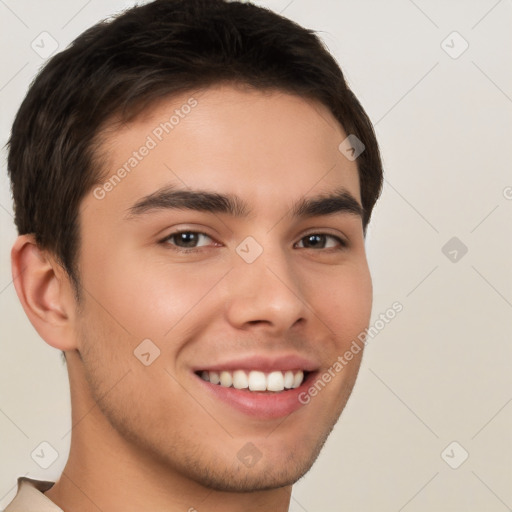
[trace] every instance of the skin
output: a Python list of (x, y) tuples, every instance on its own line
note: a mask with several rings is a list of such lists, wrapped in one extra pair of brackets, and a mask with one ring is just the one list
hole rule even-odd
[[(297, 353), (317, 361), (323, 374), (370, 323), (372, 286), (366, 257), (361, 217), (347, 212), (304, 219), (292, 218), (290, 208), (295, 201), (343, 187), (361, 203), (357, 162), (346, 159), (337, 147), (347, 136), (327, 108), (315, 102), (279, 91), (265, 92), (224, 85), (164, 100), (126, 126), (106, 132), (102, 149), (106, 157), (105, 176), (109, 177), (141, 146), (155, 127), (193, 96), (199, 104), (101, 201), (88, 192), (80, 207), (81, 248), (79, 262), (84, 304), (78, 310), (68, 276), (48, 252), (39, 250), (30, 234), (18, 237), (11, 253), (17, 293), (32, 324), (48, 344), (66, 352), (72, 401), (71, 453), (62, 475), (46, 495), (64, 510), (85, 511), (169, 510), (228, 511), (288, 510), (292, 485), (309, 470), (346, 404), (358, 373), (362, 351), (309, 403), (282, 419), (253, 418), (203, 392), (190, 368), (247, 355)], [(179, 187), (237, 194), (254, 212), (246, 218), (187, 210), (160, 210), (135, 219), (125, 220), (127, 209), (143, 196), (171, 183)], [(160, 349), (160, 356), (149, 366), (142, 365), (132, 352), (147, 337)], [(187, 247), (179, 237), (160, 242), (177, 229), (208, 234), (197, 239), (196, 252), (177, 252), (178, 247)], [(249, 235), (263, 248), (263, 253), (250, 265), (234, 250)], [(250, 441), (262, 453), (259, 461), (249, 469), (236, 457), (239, 450)], [(308, 245), (307, 234), (329, 234), (315, 246)], [(332, 236), (348, 241), (344, 248)]]

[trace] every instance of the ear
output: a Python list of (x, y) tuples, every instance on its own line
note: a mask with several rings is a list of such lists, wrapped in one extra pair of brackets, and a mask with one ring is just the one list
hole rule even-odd
[(74, 330), (75, 310), (76, 303), (69, 277), (60, 264), (45, 251), (40, 249), (36, 243), (34, 235), (26, 234), (18, 237), (11, 250), (11, 261), (13, 281), (18, 297), (31, 323), (42, 338), (51, 346), (64, 351), (76, 349), (76, 343)]

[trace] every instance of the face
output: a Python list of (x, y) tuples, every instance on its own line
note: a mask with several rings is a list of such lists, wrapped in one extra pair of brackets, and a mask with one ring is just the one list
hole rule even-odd
[(219, 490), (246, 491), (279, 487), (295, 482), (310, 468), (349, 398), (360, 364), (361, 350), (340, 370), (335, 364), (369, 323), (372, 298), (371, 280), (366, 259), (361, 216), (357, 213), (361, 200), (356, 162), (348, 160), (337, 148), (347, 136), (325, 106), (281, 92), (265, 92), (221, 86), (163, 101), (135, 122), (105, 134), (102, 150), (107, 157), (104, 180), (81, 203), (81, 251), (79, 264), (84, 304), (76, 324), (83, 390), (97, 400), (103, 415), (128, 446), (144, 451), (146, 458), (197, 482)]

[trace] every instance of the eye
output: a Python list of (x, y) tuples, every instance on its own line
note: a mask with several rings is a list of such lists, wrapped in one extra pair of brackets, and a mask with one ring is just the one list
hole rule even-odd
[(161, 241), (162, 244), (167, 244), (176, 247), (176, 250), (190, 251), (208, 244), (199, 245), (199, 241), (209, 241), (207, 240), (213, 241), (211, 237), (210, 237), (204, 233), (192, 231), (179, 231), (170, 234)]
[(299, 244), (306, 240), (305, 244), (306, 245), (300, 248), (313, 249), (328, 249), (335, 248), (337, 245), (341, 249), (348, 247), (347, 242), (339, 237), (333, 235), (322, 233), (311, 233), (302, 238)]
[[(185, 252), (192, 252), (197, 251), (202, 247), (206, 247), (215, 241), (205, 233), (187, 230), (173, 232), (160, 241), (164, 245), (170, 246), (174, 250)], [(330, 234), (322, 233), (312, 233), (303, 237), (298, 243), (299, 248), (310, 249), (336, 249), (337, 246), (341, 250), (348, 247), (348, 243), (341, 238)]]

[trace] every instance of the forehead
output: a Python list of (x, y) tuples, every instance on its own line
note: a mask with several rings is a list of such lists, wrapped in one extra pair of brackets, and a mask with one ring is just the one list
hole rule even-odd
[(103, 160), (102, 200), (90, 193), (83, 203), (94, 206), (96, 211), (116, 210), (123, 213), (139, 198), (165, 186), (171, 185), (183, 188), (219, 191), (243, 197), (258, 209), (258, 204), (266, 209), (294, 200), (299, 196), (322, 193), (343, 186), (360, 202), (359, 178), (356, 162), (348, 160), (337, 148), (347, 135), (327, 107), (315, 101), (280, 91), (263, 91), (224, 85), (220, 85), (202, 91), (186, 93), (162, 100), (128, 124), (104, 131), (101, 152)]

